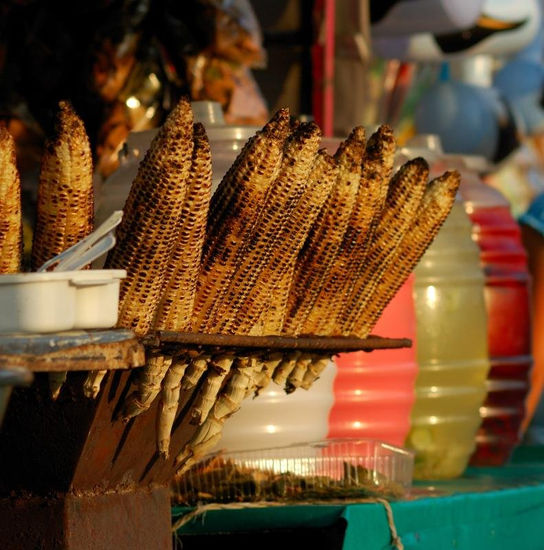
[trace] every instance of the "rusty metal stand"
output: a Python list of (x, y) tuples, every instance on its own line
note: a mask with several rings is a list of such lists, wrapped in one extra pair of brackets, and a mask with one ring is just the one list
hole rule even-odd
[[(127, 330), (114, 330), (37, 336), (0, 336), (0, 366), (21, 365), (35, 372), (35, 382), (30, 388), (18, 388), (13, 392), (0, 433), (0, 549), (5, 550), (39, 549), (44, 550), (167, 550), (172, 548), (168, 486), (175, 472), (175, 454), (164, 460), (156, 452), (156, 424), (158, 404), (156, 400), (148, 411), (125, 423), (118, 419), (118, 413), (130, 389), (130, 368), (144, 365), (145, 359), (144, 346)], [(309, 338), (297, 340), (290, 338), (242, 339), (238, 337), (158, 333), (145, 343), (153, 347), (214, 350), (229, 348), (235, 353), (245, 350), (296, 349), (318, 350), (329, 355), (346, 350), (403, 347), (411, 343), (406, 340), (388, 340), (373, 337), (369, 340)], [(85, 398), (82, 391), (87, 370), (110, 369), (97, 400)], [(170, 444), (173, 449), (182, 449), (198, 428), (185, 421), (184, 412), (179, 410)], [(50, 398), (47, 373), (53, 371), (69, 371), (67, 381), (56, 401)]]

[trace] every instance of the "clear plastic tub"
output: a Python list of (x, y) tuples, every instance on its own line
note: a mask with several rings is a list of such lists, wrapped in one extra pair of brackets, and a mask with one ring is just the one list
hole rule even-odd
[(189, 504), (200, 502), (305, 501), (376, 498), (396, 499), (402, 497), (411, 486), (413, 469), (413, 454), (409, 451), (374, 440), (364, 439), (337, 439), (262, 450), (216, 454), (207, 458), (176, 479), (173, 486), (174, 497), (177, 501)]

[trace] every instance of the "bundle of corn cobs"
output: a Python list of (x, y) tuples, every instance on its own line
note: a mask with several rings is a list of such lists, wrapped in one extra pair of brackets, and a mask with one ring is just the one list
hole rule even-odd
[[(168, 117), (140, 165), (124, 208), (124, 218), (117, 232), (117, 245), (108, 256), (106, 267), (127, 269), (128, 275), (121, 285), (119, 326), (132, 328), (140, 337), (153, 330), (255, 335), (353, 335), (365, 338), (435, 236), (453, 205), (460, 175), (451, 171), (428, 183), (428, 166), (421, 157), (405, 163), (393, 176), (395, 141), (391, 130), (383, 125), (367, 141), (362, 127), (355, 128), (333, 156), (320, 149), (320, 131), (316, 124), (292, 122), (286, 109), (279, 111), (244, 147), (211, 199), (211, 152), (203, 125), (194, 124), (190, 103), (183, 99)], [(219, 441), (224, 421), (238, 409), (244, 398), (257, 394), (273, 380), (291, 392), (299, 387), (308, 389), (328, 363), (331, 357), (297, 352), (243, 355), (228, 353), (205, 354), (187, 350), (173, 355), (152, 350), (125, 403), (122, 415), (127, 420), (147, 410), (156, 398), (160, 399), (157, 442), (160, 453), (168, 456), (173, 422), (179, 410), (198, 429), (177, 457), (177, 464), (185, 470)], [(87, 396), (96, 397), (105, 372), (91, 373), (84, 386)]]

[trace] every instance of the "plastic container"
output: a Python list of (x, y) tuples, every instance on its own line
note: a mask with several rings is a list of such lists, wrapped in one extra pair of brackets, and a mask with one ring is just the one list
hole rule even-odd
[(461, 168), (462, 182), (460, 190), (466, 211), (472, 222), (473, 238), (479, 247), (481, 263), (485, 274), (485, 299), (488, 315), (488, 345), (491, 367), (487, 381), (487, 398), (480, 410), (483, 421), (477, 435), (477, 448), (471, 460), (472, 465), (500, 466), (507, 461), (519, 440), (520, 427), (525, 413), (525, 401), (529, 388), (529, 376), (532, 365), (531, 344), (530, 283), (527, 263), (527, 257), (521, 241), (520, 228), (510, 213), (510, 205), (500, 192), (484, 184), (475, 172), (465, 168)]
[(360, 439), (313, 442), (294, 446), (224, 454), (206, 459), (174, 481), (174, 499), (191, 504), (204, 501), (214, 502), (253, 501), (297, 501), (363, 498), (367, 497), (400, 498), (411, 485), (413, 466), (413, 454), (407, 451), (378, 441)]
[(326, 438), (329, 431), (329, 415), (334, 399), (333, 387), (336, 371), (335, 364), (331, 361), (319, 378), (312, 386), (310, 392), (300, 389), (287, 396), (284, 389), (272, 382), (257, 398), (244, 400), (239, 411), (225, 423), (219, 447), (228, 451), (236, 451), (292, 445), (309, 440), (321, 440)]
[(398, 446), (403, 444), (410, 428), (410, 414), (415, 399), (414, 388), (417, 371), (415, 344), (416, 328), (413, 295), (413, 275), (403, 286), (387, 307), (373, 331), (377, 334), (383, 334), (389, 337), (407, 337), (413, 339), (414, 347), (391, 350), (382, 350), (370, 353), (360, 352), (341, 354), (336, 358), (337, 374), (334, 383), (334, 402), (329, 415), (329, 438), (352, 437), (361, 437), (379, 439)]
[(72, 283), (76, 287), (75, 319), (73, 329), (109, 328), (116, 325), (118, 318), (120, 280), (126, 277), (126, 270), (86, 270), (73, 272)]
[(415, 269), (415, 305), (417, 328), (417, 359), (419, 371), (416, 383), (416, 399), (412, 413), (412, 428), (407, 439), (407, 446), (416, 452), (414, 477), (421, 479), (454, 478), (463, 472), (475, 447), (475, 436), (481, 421), (479, 411), (486, 395), (486, 380), (489, 369), (487, 345), (487, 317), (484, 299), (484, 275), (480, 266), (479, 249), (472, 239), (472, 225), (459, 200), (433, 243)]
[(108, 328), (116, 324), (119, 296), (119, 281), (127, 275), (124, 270), (96, 270), (92, 271), (79, 271), (28, 273), (0, 275), (0, 332), (25, 332), (32, 333), (68, 331), (73, 329)]
[(73, 328), (75, 321), (75, 312), (76, 288), (72, 283), (68, 272), (46, 272), (44, 273), (27, 273), (0, 275), (0, 328), (0, 332), (53, 332), (69, 330)]

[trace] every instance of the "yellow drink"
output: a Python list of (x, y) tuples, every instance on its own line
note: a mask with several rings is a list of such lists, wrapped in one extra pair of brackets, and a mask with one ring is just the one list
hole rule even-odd
[(480, 266), (479, 250), (471, 237), (472, 227), (461, 203), (457, 202), (434, 242), (422, 259), (415, 271), (415, 300), (417, 331), (417, 359), (419, 371), (416, 383), (416, 399), (412, 414), (412, 427), (406, 445), (416, 451), (415, 477), (419, 479), (453, 478), (464, 471), (475, 445), (475, 435), (481, 421), (479, 411), (486, 395), (486, 379), (489, 368), (487, 345), (487, 320), (484, 299), (484, 276)]

